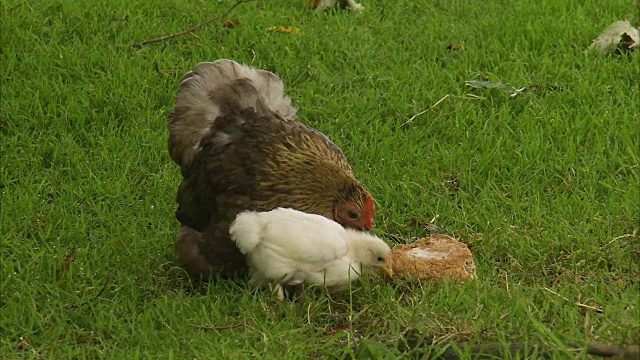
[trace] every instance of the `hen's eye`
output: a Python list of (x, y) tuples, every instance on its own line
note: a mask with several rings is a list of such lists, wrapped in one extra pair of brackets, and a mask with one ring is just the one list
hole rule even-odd
[(347, 215), (350, 219), (354, 220), (358, 218), (358, 214), (356, 212), (349, 210), (347, 213)]

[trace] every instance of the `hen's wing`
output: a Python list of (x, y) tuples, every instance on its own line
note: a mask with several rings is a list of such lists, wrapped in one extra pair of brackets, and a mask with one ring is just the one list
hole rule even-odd
[[(332, 217), (333, 201), (338, 202), (341, 189), (351, 184), (358, 184), (344, 155), (326, 136), (300, 123), (286, 120), (269, 109), (251, 82), (244, 79), (239, 79), (220, 88), (220, 92), (209, 100), (221, 105), (222, 113), (212, 125), (210, 131), (200, 141), (200, 149), (189, 168), (183, 171), (184, 179), (179, 188), (177, 217), (182, 223), (202, 232), (212, 218), (228, 221), (227, 227), (238, 213), (244, 210), (267, 211), (279, 206), (296, 208), (303, 211)], [(318, 208), (319, 198), (332, 205), (322, 209)], [(253, 105), (245, 108), (235, 101), (239, 96), (243, 99), (242, 103)]]
[[(252, 84), (244, 79), (239, 79), (232, 83), (222, 87), (220, 92), (210, 101), (221, 104), (222, 113), (200, 142), (200, 148), (189, 168), (183, 171), (183, 181), (180, 185), (177, 198), (179, 206), (176, 217), (183, 223), (202, 232), (212, 217), (220, 220), (223, 216), (230, 223), (241, 210), (272, 210), (255, 207), (254, 202), (262, 200), (266, 200), (270, 197), (257, 190), (261, 180), (270, 177), (264, 164), (273, 157), (273, 150), (286, 136), (300, 131), (301, 124), (294, 122), (287, 122), (277, 114), (270, 111)], [(241, 107), (235, 99), (242, 98), (244, 104), (253, 103), (248, 107)]]

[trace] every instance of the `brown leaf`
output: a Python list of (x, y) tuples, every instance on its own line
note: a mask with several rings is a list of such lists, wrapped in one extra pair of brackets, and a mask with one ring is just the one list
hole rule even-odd
[(239, 21), (238, 20), (234, 18), (231, 18), (224, 21), (223, 26), (227, 28), (231, 28), (235, 27), (239, 25)]
[(345, 322), (336, 326), (330, 327), (325, 328), (323, 332), (324, 335), (332, 335), (337, 333), (341, 331), (344, 331), (350, 328), (350, 324), (349, 322)]
[(60, 275), (64, 272), (68, 270), (72, 262), (74, 261), (72, 257), (72, 253), (70, 253), (65, 256), (65, 258), (60, 266), (56, 271), (55, 277), (56, 281), (59, 281)]
[(461, 52), (465, 50), (465, 47), (466, 41), (463, 40), (458, 44), (449, 43), (447, 46), (447, 50), (453, 52)]
[(270, 27), (265, 30), (270, 31), (272, 31), (290, 34), (296, 34), (300, 33), (301, 30), (299, 28), (293, 27), (275, 26), (277, 27)]

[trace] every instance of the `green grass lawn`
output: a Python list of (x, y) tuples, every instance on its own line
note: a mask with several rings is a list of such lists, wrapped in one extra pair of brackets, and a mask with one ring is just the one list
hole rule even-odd
[[(584, 55), (583, 51), (611, 22), (627, 18), (637, 27), (639, 10), (632, 1), (525, 1), (361, 0), (366, 9), (357, 15), (347, 11), (314, 12), (301, 0), (242, 3), (228, 16), (240, 20), (236, 28), (224, 28), (219, 20), (190, 35), (133, 48), (129, 44), (184, 30), (224, 12), (234, 1), (69, 1), (13, 0), (2, 2), (0, 119), (2, 128), (0, 350), (3, 358), (151, 358), (200, 359), (350, 357), (368, 340), (387, 346), (389, 356), (434, 356), (450, 348), (468, 356), (474, 343), (521, 343), (523, 354), (536, 356), (540, 343), (563, 359), (569, 356), (566, 344), (597, 342), (623, 346), (640, 343), (640, 300), (639, 177), (640, 52), (615, 56)], [(283, 80), (302, 121), (321, 130), (345, 151), (358, 177), (378, 201), (375, 232), (409, 239), (429, 235), (414, 223), (431, 221), (472, 247), (479, 279), (462, 285), (390, 282), (371, 276), (343, 296), (310, 295), (298, 303), (280, 303), (266, 292), (247, 289), (244, 284), (218, 280), (193, 290), (177, 266), (174, 250), (176, 192), (181, 174), (167, 153), (166, 115), (173, 104), (180, 77), (199, 62), (226, 58), (275, 72)], [(474, 89), (464, 85), (466, 80), (489, 80), (527, 89), (513, 98), (497, 89)], [(300, 28), (298, 35), (266, 31), (272, 25)]]

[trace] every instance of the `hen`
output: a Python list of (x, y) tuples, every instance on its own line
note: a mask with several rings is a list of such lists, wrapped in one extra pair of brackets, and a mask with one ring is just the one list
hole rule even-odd
[(305, 284), (324, 285), (331, 291), (341, 290), (347, 287), (351, 281), (358, 279), (362, 272), (374, 269), (380, 270), (390, 277), (392, 276), (392, 261), (389, 246), (379, 238), (361, 231), (344, 228), (337, 223), (322, 216), (302, 212), (285, 208), (279, 208), (266, 212), (256, 212), (248, 211), (240, 213), (230, 228), (231, 237), (242, 253), (247, 256), (250, 273), (250, 284), (256, 286), (274, 285), (279, 298), (283, 299), (282, 286)]
[(242, 274), (247, 270), (246, 260), (230, 238), (229, 227), (238, 213), (248, 210), (257, 211), (268, 211), (278, 207), (285, 207), (320, 215), (336, 221), (347, 228), (370, 229), (375, 211), (373, 199), (354, 176), (346, 157), (325, 135), (295, 120), (296, 110), (283, 92), (283, 83), (273, 73), (248, 67), (229, 60), (219, 60), (212, 63), (201, 63), (182, 78), (176, 97), (176, 104), (168, 116), (169, 140), (169, 152), (173, 160), (180, 166), (183, 178), (178, 190), (176, 216), (181, 225), (176, 238), (176, 249), (180, 264), (191, 276), (205, 278), (214, 273), (230, 276)]

